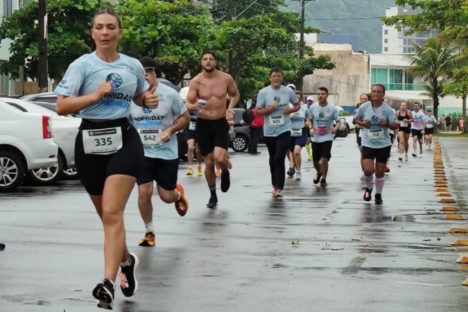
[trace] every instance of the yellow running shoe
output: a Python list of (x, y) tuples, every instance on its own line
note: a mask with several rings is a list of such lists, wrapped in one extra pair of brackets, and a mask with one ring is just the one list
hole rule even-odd
[(197, 169), (198, 173), (199, 178), (200, 177), (203, 176), (202, 167), (200, 164)]
[(145, 237), (139, 241), (139, 246), (148, 247), (154, 247), (156, 242), (155, 233), (152, 231), (150, 231), (145, 233)]
[(187, 175), (193, 175), (193, 171), (192, 167), (188, 167), (186, 174)]

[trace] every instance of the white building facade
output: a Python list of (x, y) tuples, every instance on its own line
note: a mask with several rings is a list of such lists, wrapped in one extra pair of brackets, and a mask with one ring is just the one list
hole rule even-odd
[[(411, 35), (405, 34), (405, 29), (399, 30), (394, 26), (388, 26), (384, 24), (382, 28), (382, 54), (411, 54), (415, 52), (415, 45), (419, 46), (426, 40), (435, 34), (432, 32), (417, 32)], [(397, 15), (406, 14), (412, 14), (413, 10), (410, 8), (406, 8), (395, 6), (386, 9), (386, 17), (392, 17)]]

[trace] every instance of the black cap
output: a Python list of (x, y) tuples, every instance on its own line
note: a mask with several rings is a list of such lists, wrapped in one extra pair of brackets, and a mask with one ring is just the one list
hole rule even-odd
[(144, 68), (153, 68), (155, 69), (157, 65), (153, 58), (152, 58), (148, 56), (145, 56), (139, 59), (140, 62)]

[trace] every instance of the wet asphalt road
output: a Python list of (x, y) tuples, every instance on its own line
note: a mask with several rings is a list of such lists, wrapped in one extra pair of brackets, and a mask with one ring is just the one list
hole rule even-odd
[[(144, 230), (136, 204), (136, 192), (132, 194), (126, 212), (127, 243), (140, 259), (138, 273), (140, 288), (134, 298), (126, 299), (117, 289), (114, 311), (125, 312), (173, 311), (468, 311), (468, 289), (461, 286), (468, 274), (455, 261), (463, 253), (451, 246), (452, 241), (466, 237), (447, 234), (451, 226), (467, 226), (466, 221), (446, 220), (434, 188), (433, 152), (425, 152), (420, 158), (399, 164), (394, 151), (383, 194), (384, 204), (379, 207), (362, 201), (358, 150), (353, 135), (338, 139), (334, 143), (327, 190), (323, 190), (312, 184), (313, 172), (311, 162), (303, 161), (303, 181), (287, 179), (284, 199), (271, 199), (266, 148), (260, 148), (262, 155), (232, 154), (233, 165), (231, 190), (225, 194), (217, 193), (221, 203), (216, 211), (205, 208), (209, 193), (203, 178), (185, 176), (185, 164), (180, 167), (179, 178), (186, 188), (190, 202), (189, 212), (183, 219), (178, 216), (171, 205), (164, 204), (155, 196), (157, 240), (157, 248), (137, 247)], [(6, 249), (0, 252), (0, 312), (47, 311), (99, 311), (91, 295), (92, 288), (102, 278), (103, 262), (101, 225), (87, 196), (77, 181), (65, 181), (50, 187), (22, 187), (18, 192), (0, 195), (0, 242), (6, 243)], [(450, 191), (463, 213), (467, 203), (468, 165), (466, 159), (468, 140), (441, 139), (443, 161)]]

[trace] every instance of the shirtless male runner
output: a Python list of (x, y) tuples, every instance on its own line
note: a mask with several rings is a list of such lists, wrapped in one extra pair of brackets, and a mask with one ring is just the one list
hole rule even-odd
[[(193, 78), (190, 83), (188, 93), (186, 99), (186, 103), (188, 111), (198, 111), (198, 116), (196, 129), (200, 151), (205, 161), (205, 177), (211, 194), (207, 207), (212, 209), (217, 207), (215, 163), (221, 168), (221, 192), (227, 192), (230, 186), (230, 175), (228, 167), (229, 160), (228, 158), (229, 128), (228, 121), (233, 119), (233, 109), (237, 104), (239, 100), (239, 94), (237, 86), (234, 80), (230, 75), (216, 69), (217, 63), (216, 55), (212, 51), (207, 51), (202, 54), (201, 60), (202, 72)], [(229, 95), (229, 104), (226, 108), (226, 102)]]

